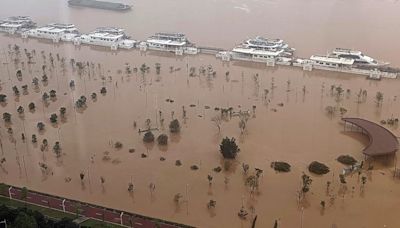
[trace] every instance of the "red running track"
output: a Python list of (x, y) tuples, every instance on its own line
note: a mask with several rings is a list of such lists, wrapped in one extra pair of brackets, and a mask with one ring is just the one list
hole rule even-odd
[[(147, 218), (143, 216), (138, 215), (98, 206), (81, 202), (71, 200), (49, 195), (36, 192), (28, 191), (26, 202), (61, 211), (77, 214), (77, 208), (79, 208), (79, 214), (85, 217), (122, 225), (129, 227), (156, 228), (157, 222), (151, 218)], [(159, 227), (166, 228), (172, 228), (183, 227), (188, 228), (191, 226), (176, 224), (167, 224), (167, 221), (159, 220)], [(21, 189), (16, 187), (11, 187), (9, 191), (11, 198), (21, 200)], [(10, 197), (8, 193), (6, 196)], [(64, 206), (62, 205), (64, 200)]]

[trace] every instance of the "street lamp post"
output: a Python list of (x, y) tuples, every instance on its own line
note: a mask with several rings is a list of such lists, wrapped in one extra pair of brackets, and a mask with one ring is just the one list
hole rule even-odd
[(65, 212), (66, 211), (65, 206), (65, 201), (67, 200), (63, 199), (62, 204), (63, 212)]
[(8, 188), (9, 198), (12, 199), (12, 192), (11, 194), (12, 187), (11, 186)]
[(123, 218), (124, 212), (121, 212), (120, 215), (120, 224), (123, 225)]

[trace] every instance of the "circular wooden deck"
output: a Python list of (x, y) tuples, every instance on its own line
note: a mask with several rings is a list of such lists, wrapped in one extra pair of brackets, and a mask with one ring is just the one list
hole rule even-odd
[(341, 118), (346, 123), (350, 123), (362, 129), (366, 134), (369, 138), (369, 144), (364, 148), (363, 153), (369, 156), (379, 156), (391, 154), (395, 153), (399, 147), (399, 143), (397, 138), (394, 134), (384, 127), (371, 121), (359, 118)]

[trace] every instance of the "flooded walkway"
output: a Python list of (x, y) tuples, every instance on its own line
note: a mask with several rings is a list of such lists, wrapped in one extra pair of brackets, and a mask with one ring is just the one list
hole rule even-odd
[(369, 143), (365, 149), (363, 149), (363, 154), (370, 156), (378, 156), (392, 154), (398, 150), (399, 144), (397, 137), (394, 134), (384, 127), (380, 125), (365, 119), (357, 118), (341, 118), (345, 123), (345, 131), (347, 123), (353, 124), (359, 127), (364, 130), (362, 132), (367, 134), (369, 138)]

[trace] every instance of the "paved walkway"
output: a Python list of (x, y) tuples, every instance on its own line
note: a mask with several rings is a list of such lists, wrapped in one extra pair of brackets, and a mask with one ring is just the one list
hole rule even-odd
[(365, 119), (357, 118), (341, 118), (345, 123), (345, 130), (346, 128), (346, 123), (352, 124), (364, 130), (369, 138), (369, 144), (364, 148), (363, 153), (369, 156), (379, 156), (384, 155), (393, 154), (397, 151), (399, 147), (399, 143), (396, 136), (386, 128), (380, 125)]
[[(86, 217), (99, 220), (126, 226), (129, 227), (152, 228), (177, 228), (177, 227), (190, 228), (191, 226), (184, 225), (148, 217), (103, 207), (67, 199), (32, 191), (28, 191), (26, 202), (30, 203), (74, 214), (77, 214), (77, 209), (79, 209), (79, 214)], [(21, 198), (21, 188), (12, 187), (8, 190), (12, 198), (20, 200)], [(6, 196), (10, 197), (8, 193)], [(160, 225), (157, 227), (157, 223)]]

